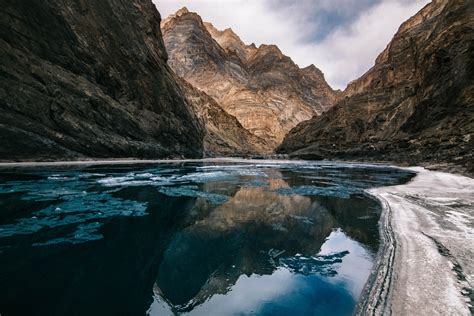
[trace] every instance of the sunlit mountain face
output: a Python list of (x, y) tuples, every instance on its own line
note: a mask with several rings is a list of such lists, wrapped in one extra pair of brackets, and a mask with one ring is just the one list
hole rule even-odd
[(350, 314), (359, 298), (378, 248), (378, 222), (380, 209), (377, 203), (362, 193), (367, 188), (404, 182), (411, 178), (411, 173), (387, 167), (365, 165), (303, 162), (248, 161), (242, 162), (200, 162), (142, 165), (91, 166), (44, 169), (27, 168), (19, 170), (4, 169), (0, 171), (1, 220), (0, 229), (0, 281), (0, 305), (5, 313), (13, 310), (17, 314), (144, 314), (159, 315), (188, 313), (198, 315), (273, 314), (277, 312), (305, 315), (311, 313)]
[[(299, 123), (322, 113), (330, 108), (335, 102), (339, 92), (333, 90), (326, 81), (323, 73), (314, 64), (304, 68), (298, 66), (275, 45), (262, 45), (258, 47), (254, 44), (244, 43), (232, 29), (218, 30), (212, 23), (203, 21), (199, 14), (183, 8), (161, 21), (163, 41), (169, 56), (168, 63), (175, 73), (196, 88), (215, 100), (224, 111), (235, 117), (244, 128), (256, 137), (265, 140), (265, 144), (256, 144), (256, 151), (262, 153), (270, 151), (280, 144), (286, 134)], [(226, 138), (229, 128), (225, 128), (222, 135)], [(215, 120), (220, 118), (214, 114)]]

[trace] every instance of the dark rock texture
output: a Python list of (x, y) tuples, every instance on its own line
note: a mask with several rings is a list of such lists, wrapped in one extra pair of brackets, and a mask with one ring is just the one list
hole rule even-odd
[(472, 173), (474, 169), (474, 2), (466, 0), (435, 0), (402, 25), (386, 49), (381, 53), (372, 69), (349, 85), (336, 105), (321, 116), (302, 123), (290, 131), (277, 151), (281, 153), (291, 153), (291, 156), (313, 159), (332, 158), (394, 161), (399, 163), (433, 165), (446, 163), (457, 165)]
[(287, 132), (299, 123), (323, 112), (334, 104), (337, 94), (325, 81), (323, 73), (314, 66), (301, 69), (288, 57), (282, 54), (278, 47), (271, 45), (262, 45), (258, 48), (254, 45), (246, 45), (230, 28), (220, 32), (212, 24), (203, 22), (200, 16), (184, 8), (162, 21), (163, 38), (169, 55), (169, 64), (176, 73), (195, 87), (212, 97), (224, 110), (238, 119), (242, 126), (258, 137), (263, 138), (274, 148), (280, 143)]
[(43, 0), (39, 1), (23, 0), (3, 0), (0, 16), (0, 160), (40, 160), (77, 159), (81, 157), (139, 157), (148, 158), (171, 157), (202, 157), (204, 131), (167, 63), (167, 57), (160, 31), (160, 15), (150, 0)]

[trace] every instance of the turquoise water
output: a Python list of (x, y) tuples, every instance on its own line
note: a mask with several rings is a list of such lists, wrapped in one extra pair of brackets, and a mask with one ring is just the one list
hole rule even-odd
[(258, 161), (228, 162), (195, 162), (159, 164), (111, 165), (0, 169), (0, 315), (166, 315), (181, 314), (204, 315), (351, 315), (369, 274), (378, 245), (379, 204), (362, 193), (365, 188), (402, 183), (411, 178), (411, 173), (388, 167), (337, 163)]

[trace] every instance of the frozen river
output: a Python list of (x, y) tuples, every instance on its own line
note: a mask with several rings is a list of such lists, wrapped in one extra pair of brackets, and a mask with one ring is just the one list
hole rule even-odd
[(351, 164), (339, 163), (224, 160), (157, 163), (8, 167), (0, 168), (0, 311), (6, 315), (62, 315), (67, 314), (90, 315), (145, 314), (158, 315), (177, 314), (210, 315), (301, 315), (316, 314), (351, 315), (370, 273), (379, 245), (378, 223), (381, 211), (381, 205), (363, 191), (367, 189), (404, 183), (413, 178), (414, 172), (378, 165)]

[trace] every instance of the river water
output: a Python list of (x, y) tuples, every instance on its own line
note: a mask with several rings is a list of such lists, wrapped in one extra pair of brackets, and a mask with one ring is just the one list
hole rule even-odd
[(180, 314), (203, 315), (351, 315), (371, 270), (379, 240), (377, 224), (381, 209), (378, 203), (362, 193), (367, 188), (398, 184), (408, 181), (414, 174), (394, 168), (377, 165), (318, 162), (243, 161), (224, 160), (137, 164), (93, 165), (5, 168), (0, 169), (0, 315), (167, 315)]

